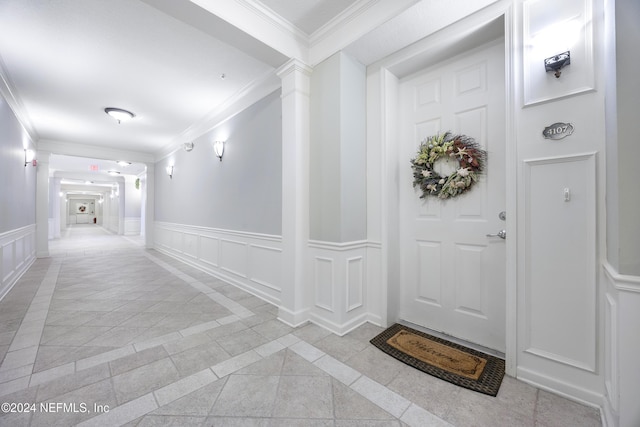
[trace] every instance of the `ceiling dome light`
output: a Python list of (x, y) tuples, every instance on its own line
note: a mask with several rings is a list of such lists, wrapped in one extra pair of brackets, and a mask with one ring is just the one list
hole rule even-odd
[(109, 107), (104, 109), (105, 113), (109, 115), (118, 121), (119, 125), (122, 121), (127, 121), (131, 119), (136, 116), (131, 112), (123, 109), (117, 108)]

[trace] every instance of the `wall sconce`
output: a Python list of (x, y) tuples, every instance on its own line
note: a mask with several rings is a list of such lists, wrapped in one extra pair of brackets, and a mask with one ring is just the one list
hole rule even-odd
[(172, 165), (170, 165), (165, 168), (166, 172), (170, 179), (172, 179), (173, 172), (174, 170), (174, 166)]
[(33, 150), (28, 149), (24, 149), (24, 165), (26, 168), (27, 164), (32, 163), (33, 167), (37, 165), (35, 158), (35, 154)]
[(561, 69), (565, 66), (570, 64), (570, 50), (562, 53), (555, 55), (544, 60), (546, 72), (553, 71), (556, 78), (559, 78), (561, 74)]
[(214, 149), (215, 155), (220, 159), (218, 160), (222, 161), (222, 159), (224, 151), (224, 141), (215, 141), (214, 144)]

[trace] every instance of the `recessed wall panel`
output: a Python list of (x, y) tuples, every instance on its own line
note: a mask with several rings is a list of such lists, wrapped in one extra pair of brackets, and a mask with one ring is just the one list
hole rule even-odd
[(261, 285), (277, 291), (281, 291), (281, 286), (282, 276), (281, 272), (282, 258), (282, 251), (278, 248), (273, 248), (257, 245), (249, 245), (249, 258), (251, 277), (252, 281)]
[(219, 246), (219, 240), (220, 239), (206, 236), (200, 236), (200, 259), (205, 262), (214, 266), (218, 266)]
[[(595, 86), (595, 68), (593, 50), (593, 21), (592, 0), (564, 0), (560, 3), (556, 0), (526, 0), (523, 4), (523, 33), (524, 47), (523, 51), (524, 103), (530, 105), (593, 90)], [(571, 63), (562, 69), (560, 78), (556, 78), (554, 73), (545, 71), (545, 60), (567, 51), (571, 52)]]
[(362, 257), (357, 257), (348, 259), (347, 260), (347, 311), (353, 310), (359, 307), (363, 306), (363, 291), (364, 283), (363, 279), (364, 263)]
[(185, 233), (183, 236), (183, 250), (184, 254), (189, 256), (193, 258), (198, 258), (198, 235), (190, 233)]
[(242, 277), (247, 277), (247, 244), (243, 242), (238, 242), (230, 240), (222, 239), (220, 241), (220, 268), (227, 271)]
[(14, 268), (14, 251), (13, 242), (2, 246), (2, 271), (3, 276), (2, 278), (4, 282), (13, 272)]
[(595, 371), (596, 349), (596, 229), (595, 154), (526, 161), (526, 181), (528, 198), (526, 208), (527, 228), (525, 240), (527, 257), (526, 294), (526, 304), (529, 339), (527, 351), (543, 357), (591, 371)]
[(329, 258), (316, 257), (314, 261), (315, 284), (315, 305), (320, 308), (333, 312), (333, 293), (334, 281), (333, 260)]

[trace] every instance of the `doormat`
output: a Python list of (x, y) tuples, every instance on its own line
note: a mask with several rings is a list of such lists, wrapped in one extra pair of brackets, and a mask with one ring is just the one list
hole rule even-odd
[(496, 397), (504, 375), (504, 360), (469, 348), (413, 329), (399, 324), (395, 324), (370, 341), (375, 346), (381, 350), (408, 365), (441, 379), (462, 387)]

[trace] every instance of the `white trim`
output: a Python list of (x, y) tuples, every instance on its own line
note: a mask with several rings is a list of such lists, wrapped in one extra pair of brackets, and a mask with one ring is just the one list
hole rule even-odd
[(0, 93), (4, 98), (18, 120), (19, 124), (29, 136), (32, 142), (38, 141), (40, 138), (29, 117), (25, 107), (18, 95), (15, 86), (6, 70), (6, 66), (0, 56)]
[(42, 139), (38, 141), (38, 150), (48, 152), (53, 154), (75, 156), (109, 160), (125, 158), (130, 161), (138, 163), (153, 163), (154, 159), (153, 155), (146, 153), (108, 148), (83, 144), (60, 141), (54, 140)]
[(371, 242), (364, 240), (348, 242), (339, 243), (335, 242), (319, 241), (315, 240), (309, 240), (308, 244), (310, 248), (314, 248), (330, 250), (337, 251), (346, 251), (365, 248), (372, 246)]
[(605, 396), (588, 389), (571, 384), (523, 367), (517, 367), (518, 376), (516, 377), (520, 380), (540, 389), (593, 408), (600, 409), (605, 401)]
[(281, 81), (277, 77), (273, 70), (270, 70), (248, 84), (207, 114), (205, 117), (190, 126), (178, 135), (167, 145), (155, 153), (155, 160), (158, 162), (172, 155), (176, 152), (182, 149), (182, 144), (186, 141), (194, 141), (239, 114), (259, 101), (281, 89)]
[[(569, 84), (565, 83), (561, 86), (546, 84), (536, 88), (533, 82), (533, 69), (538, 74), (543, 73), (548, 74), (546, 80), (554, 80), (552, 76), (543, 69), (544, 64), (537, 57), (532, 59), (530, 53), (532, 44), (530, 30), (530, 8), (532, 4), (542, 4), (541, 0), (528, 0), (523, 3), (523, 64), (530, 64), (523, 66), (523, 106), (531, 106), (551, 101), (570, 97), (595, 90), (595, 72), (593, 30), (593, 0), (583, 0), (583, 16), (581, 16), (582, 39), (585, 41), (582, 49), (573, 49), (572, 55), (574, 60), (570, 66), (574, 67), (574, 75), (581, 77), (569, 79)], [(549, 95), (540, 95), (544, 90), (553, 87), (553, 93)], [(552, 7), (554, 0), (547, 0), (547, 7)], [(570, 74), (570, 70), (566, 69), (565, 75)], [(562, 51), (548, 54), (561, 53)], [(575, 81), (579, 82), (577, 87)]]
[(620, 291), (631, 292), (636, 293), (640, 293), (640, 276), (635, 276), (619, 274), (613, 266), (607, 261), (602, 263), (605, 274), (612, 284), (614, 288)]
[(36, 257), (36, 224), (26, 226), (5, 232), (0, 234), (0, 299), (1, 301), (16, 283), (35, 261)]
[[(180, 260), (242, 289), (277, 306), (281, 305), (282, 257), (282, 238), (278, 236), (172, 223), (154, 222), (154, 249)], [(214, 240), (214, 246), (203, 247), (202, 239)], [(251, 248), (257, 248), (263, 251), (252, 251)], [(241, 249), (233, 250), (238, 244)], [(225, 242), (235, 246), (225, 246)]]

